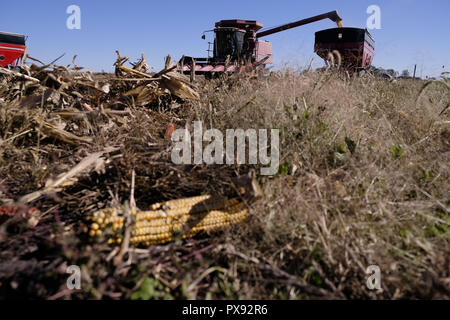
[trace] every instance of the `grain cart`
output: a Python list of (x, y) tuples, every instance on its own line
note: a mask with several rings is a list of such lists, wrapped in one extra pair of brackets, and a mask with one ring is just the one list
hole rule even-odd
[(20, 66), (26, 53), (27, 47), (25, 46), (26, 36), (18, 34), (8, 33), (4, 32), (0, 32), (0, 66), (5, 68), (9, 66), (12, 67), (16, 67)]
[(367, 29), (351, 28), (334, 28), (320, 31), (315, 34), (315, 53), (328, 62), (333, 65), (338, 65), (345, 70), (352, 71), (356, 71), (368, 69), (372, 62), (374, 55), (375, 42), (372, 36)]
[[(249, 68), (264, 67), (269, 64), (273, 63), (272, 43), (266, 41), (262, 41), (261, 38), (290, 29), (325, 19), (330, 19), (336, 23), (338, 27), (342, 27), (342, 19), (336, 10), (327, 13), (290, 23), (266, 30), (260, 31), (263, 27), (263, 23), (253, 20), (221, 20), (215, 24), (215, 29), (209, 31), (214, 31), (215, 37), (214, 42), (210, 44), (208, 51), (208, 58), (203, 58), (183, 57), (180, 61), (180, 68), (182, 73), (190, 74), (191, 70), (195, 70), (195, 74), (202, 74), (209, 78), (214, 74), (226, 72), (240, 72)], [(201, 38), (205, 39), (205, 32)]]

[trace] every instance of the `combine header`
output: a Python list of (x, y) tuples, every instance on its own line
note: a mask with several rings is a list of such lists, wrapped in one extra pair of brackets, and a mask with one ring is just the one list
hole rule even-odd
[[(344, 67), (354, 68), (367, 68), (372, 61), (374, 41), (368, 32), (364, 33), (364, 29), (342, 28), (342, 19), (337, 10), (266, 30), (260, 31), (263, 27), (263, 23), (253, 20), (223, 20), (215, 23), (215, 29), (211, 30), (215, 33), (214, 43), (209, 43), (208, 58), (196, 58), (185, 56), (180, 60), (180, 72), (187, 74), (193, 73), (205, 75), (208, 79), (214, 75), (226, 72), (241, 72), (249, 69), (262, 68), (274, 61), (271, 42), (259, 40), (267, 36), (287, 30), (325, 19), (329, 19), (336, 23), (338, 28), (326, 30), (321, 33), (316, 34), (316, 41), (315, 52), (327, 61), (331, 53), (339, 52), (345, 62)], [(336, 40), (332, 40), (336, 32)], [(204, 33), (201, 38), (205, 39)]]
[(9, 66), (14, 67), (19, 66), (22, 62), (27, 49), (25, 45), (26, 38), (24, 35), (2, 32), (0, 32), (0, 66), (5, 68)]

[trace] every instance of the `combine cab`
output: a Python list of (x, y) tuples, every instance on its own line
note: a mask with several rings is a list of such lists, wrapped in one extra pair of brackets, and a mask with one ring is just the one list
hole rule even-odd
[(26, 52), (26, 48), (25, 43), (26, 37), (23, 35), (8, 33), (4, 32), (0, 32), (0, 66), (5, 68), (9, 66), (12, 67), (16, 67), (20, 65), (24, 56)]
[(216, 23), (214, 31), (215, 37), (213, 45), (213, 49), (208, 51), (213, 53), (213, 57), (203, 58), (184, 57), (181, 62), (183, 73), (190, 73), (193, 66), (196, 74), (203, 74), (207, 76), (217, 73), (227, 72), (244, 71), (246, 66), (251, 68), (254, 63), (259, 63), (263, 60), (263, 64), (268, 64), (273, 63), (272, 48), (271, 43), (266, 41), (258, 41), (256, 38), (256, 32), (263, 27), (262, 23), (252, 20), (223, 20)]
[[(314, 51), (322, 58), (327, 61), (330, 61), (330, 54), (336, 62), (337, 59), (341, 60), (340, 67), (350, 71), (356, 71), (370, 68), (374, 55), (374, 51), (375, 41), (367, 29), (351, 28), (334, 28), (317, 32), (315, 35), (315, 46)], [(336, 51), (339, 52), (340, 57), (336, 57)]]

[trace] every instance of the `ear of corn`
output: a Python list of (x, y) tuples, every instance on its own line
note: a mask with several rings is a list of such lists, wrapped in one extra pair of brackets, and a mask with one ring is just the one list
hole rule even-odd
[[(191, 237), (201, 232), (215, 231), (242, 221), (247, 217), (248, 210), (245, 204), (235, 199), (231, 199), (207, 195), (196, 197), (173, 200), (152, 205), (148, 211), (141, 211), (134, 209), (129, 210), (131, 225), (130, 223), (131, 232), (130, 245), (137, 246), (148, 246), (154, 244), (160, 244), (173, 241), (177, 238), (186, 238)], [(121, 244), (127, 220), (125, 207), (103, 209), (96, 212), (89, 218), (91, 226), (86, 230), (92, 238), (103, 235), (109, 236), (108, 243), (113, 244)]]

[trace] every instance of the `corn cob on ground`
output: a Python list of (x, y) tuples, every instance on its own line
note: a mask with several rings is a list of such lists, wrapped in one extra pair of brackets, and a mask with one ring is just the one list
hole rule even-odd
[[(177, 238), (186, 238), (191, 237), (201, 232), (218, 230), (224, 227), (241, 222), (247, 217), (248, 210), (244, 203), (234, 199), (206, 195), (195, 197), (168, 201), (152, 205), (148, 211), (141, 211), (134, 209), (129, 210), (131, 223), (131, 232), (130, 245), (137, 246), (148, 246), (154, 244), (160, 244), (173, 241)], [(108, 243), (113, 244), (121, 244), (127, 220), (125, 207), (103, 209), (96, 212), (89, 218), (90, 227), (85, 229), (91, 237), (97, 237), (103, 235), (109, 236)]]

